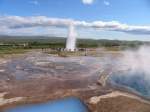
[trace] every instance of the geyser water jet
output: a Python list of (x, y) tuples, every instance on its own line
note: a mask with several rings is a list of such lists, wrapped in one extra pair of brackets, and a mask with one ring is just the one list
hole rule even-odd
[(74, 24), (72, 24), (74, 23), (70, 24), (69, 29), (68, 38), (67, 39), (66, 46), (66, 50), (69, 51), (75, 51), (76, 47), (76, 34)]

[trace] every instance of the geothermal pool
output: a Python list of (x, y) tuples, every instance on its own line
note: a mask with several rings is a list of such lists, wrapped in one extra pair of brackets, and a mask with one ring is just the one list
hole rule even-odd
[(127, 70), (129, 71), (117, 72), (113, 73), (110, 77), (109, 79), (112, 85), (118, 87), (123, 87), (129, 90), (130, 91), (134, 92), (146, 98), (150, 98), (150, 87), (149, 74), (146, 73), (142, 71), (137, 70), (131, 71), (133, 70)]
[(10, 109), (3, 111), (6, 112), (88, 112), (88, 110), (86, 106), (80, 99), (73, 97), (69, 97), (67, 98), (58, 100), (52, 101), (45, 103), (39, 104), (29, 105), (19, 106), (14, 108), (10, 108)]

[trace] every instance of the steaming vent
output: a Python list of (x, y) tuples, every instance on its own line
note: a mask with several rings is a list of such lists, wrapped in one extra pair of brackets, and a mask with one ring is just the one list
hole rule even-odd
[(129, 92), (130, 91), (142, 96), (143, 97), (150, 99), (150, 47), (148, 46), (142, 46), (139, 49), (135, 50), (128, 50), (123, 52), (123, 57), (119, 57), (121, 58), (117, 60), (118, 62), (118, 66), (115, 68), (119, 68), (119, 71), (113, 72), (113, 73), (109, 78), (111, 82), (111, 84), (117, 87), (123, 87), (123, 89), (127, 88)]
[(75, 51), (76, 47), (76, 38), (77, 34), (76, 34), (74, 25), (72, 24), (70, 24), (69, 29), (68, 36), (66, 44), (66, 50), (69, 51)]

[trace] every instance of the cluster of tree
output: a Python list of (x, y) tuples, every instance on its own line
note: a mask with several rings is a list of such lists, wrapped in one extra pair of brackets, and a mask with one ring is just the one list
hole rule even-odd
[[(28, 48), (26, 49), (33, 48), (65, 48), (66, 38), (58, 37), (46, 37), (38, 36), (32, 37), (34, 36), (27, 37), (19, 36), (15, 37), (17, 36), (12, 37), (8, 36), (0, 36), (0, 48), (8, 47), (19, 48)], [(101, 40), (87, 39), (77, 39), (77, 41), (76, 43), (78, 48), (88, 48), (105, 47), (115, 47), (132, 48), (136, 48), (142, 45), (150, 45), (150, 42), (138, 41), (129, 41), (113, 40), (99, 39)]]

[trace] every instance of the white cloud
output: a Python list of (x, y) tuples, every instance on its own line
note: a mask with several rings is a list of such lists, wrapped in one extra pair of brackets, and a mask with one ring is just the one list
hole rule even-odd
[(29, 3), (35, 5), (39, 5), (39, 2), (35, 0), (33, 1), (29, 1)]
[(89, 4), (87, 5), (93, 4), (94, 0), (82, 0), (83, 5), (84, 4)]
[(110, 2), (105, 0), (104, 1), (104, 5), (109, 6), (110, 4)]
[(13, 16), (0, 16), (0, 33), (2, 34), (3, 32), (7, 33), (8, 32), (17, 30), (18, 32), (22, 30), (19, 29), (25, 29), (29, 28), (31, 29), (30, 31), (32, 34), (32, 28), (36, 28), (40, 27), (47, 28), (51, 26), (62, 27), (67, 27), (72, 24), (76, 25), (74, 26), (82, 27), (86, 29), (87, 28), (91, 28), (99, 30), (99, 29), (101, 30), (102, 29), (108, 31), (112, 31), (123, 32), (132, 34), (143, 35), (150, 35), (150, 26), (137, 26), (133, 25), (123, 24), (117, 21), (103, 22), (105, 21), (95, 21), (91, 22), (81, 21), (77, 21), (69, 19), (51, 18), (44, 16), (33, 16), (29, 17)]
[(141, 34), (150, 35), (150, 26), (135, 26), (131, 25), (123, 24), (119, 22), (115, 21), (106, 22), (102, 21), (96, 21), (92, 22), (88, 23), (90, 22), (80, 21), (76, 21), (76, 23), (75, 21), (76, 25), (84, 27), (88, 27), (98, 29), (103, 29), (108, 31), (112, 31), (123, 32), (133, 34)]

